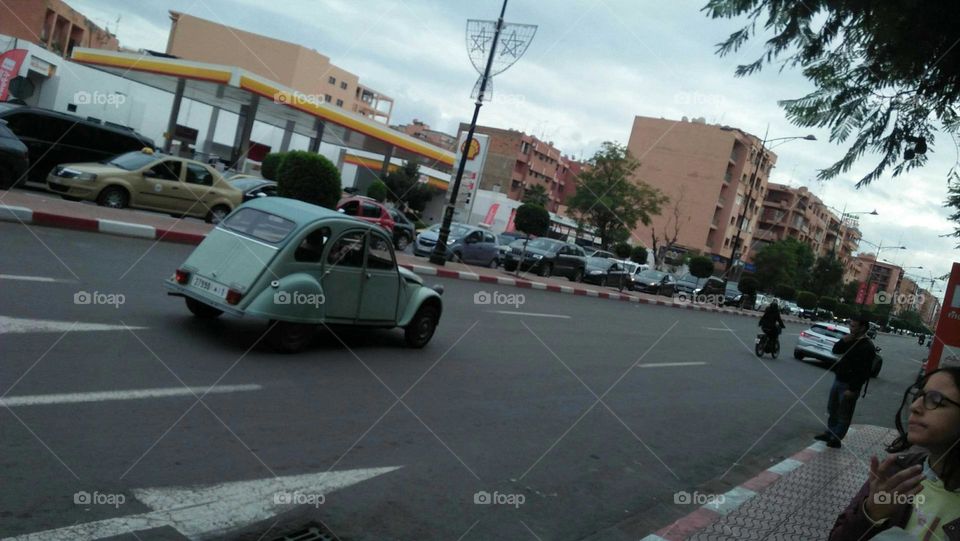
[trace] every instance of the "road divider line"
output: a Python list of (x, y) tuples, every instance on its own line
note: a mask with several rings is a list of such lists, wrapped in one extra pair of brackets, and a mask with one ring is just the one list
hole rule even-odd
[(552, 318), (569, 319), (572, 317), (568, 315), (553, 314), (535, 313), (522, 312), (503, 310), (491, 310), (490, 313), (495, 313), (507, 315), (529, 316), (532, 317), (541, 317)]
[(51, 332), (78, 332), (134, 330), (146, 329), (148, 327), (90, 323), (46, 320), (0, 316), (0, 334), (17, 334)]
[(652, 368), (669, 367), (692, 366), (696, 366), (705, 365), (709, 363), (703, 362), (674, 362), (672, 363), (654, 363), (640, 364), (636, 366), (639, 368)]
[(29, 395), (0, 398), (0, 407), (16, 407), (80, 403), (157, 398), (188, 396), (196, 396), (261, 390), (263, 386), (256, 384), (243, 384), (239, 385), (223, 385), (211, 387), (182, 387), (93, 392), (57, 394)]
[(5, 280), (28, 281), (50, 283), (54, 283), (58, 282), (69, 283), (75, 282), (75, 280), (69, 279), (62, 279), (40, 276), (18, 275), (4, 274), (0, 274), (0, 280)]

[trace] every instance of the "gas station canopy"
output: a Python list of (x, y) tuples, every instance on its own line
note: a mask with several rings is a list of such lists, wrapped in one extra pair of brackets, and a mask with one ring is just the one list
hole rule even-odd
[(238, 67), (195, 62), (169, 57), (105, 51), (99, 49), (75, 48), (71, 58), (75, 62), (91, 66), (124, 78), (176, 95), (182, 84), (182, 97), (240, 115), (243, 109), (254, 107), (255, 120), (309, 137), (322, 133), (322, 141), (329, 144), (406, 160), (417, 158), (423, 165), (448, 172), (454, 163), (454, 153), (392, 129), (385, 125), (333, 106)]

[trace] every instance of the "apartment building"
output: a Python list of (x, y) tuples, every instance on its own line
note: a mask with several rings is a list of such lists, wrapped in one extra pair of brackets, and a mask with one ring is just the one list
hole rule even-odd
[[(674, 228), (674, 205), (678, 205), (681, 221), (677, 244), (684, 249), (695, 249), (711, 255), (718, 266), (724, 266), (733, 256), (733, 245), (737, 230), (741, 230), (740, 253), (748, 253), (747, 248), (753, 244), (770, 173), (777, 160), (776, 154), (760, 147), (761, 139), (736, 128), (707, 124), (703, 118), (674, 120), (636, 116), (634, 121), (627, 149), (641, 162), (635, 177), (662, 191), (670, 200), (659, 216), (653, 216), (650, 226), (640, 224), (634, 231), (635, 238), (650, 246), (653, 232), (660, 238), (664, 232)], [(740, 218), (745, 207), (745, 218)]]
[[(511, 199), (522, 200), (525, 192), (534, 186), (543, 186), (548, 196), (547, 210), (558, 213), (566, 200), (576, 192), (576, 176), (579, 172), (581, 165), (571, 158), (566, 156), (550, 142), (545, 142), (519, 131), (477, 125), (475, 132), (489, 136), (489, 147), (481, 179), (480, 189), (504, 193)], [(461, 123), (459, 127), (460, 134), (470, 129), (468, 124)]]
[(930, 329), (935, 329), (940, 313), (941, 306), (938, 298), (928, 291), (921, 289), (920, 291), (921, 299), (919, 308), (921, 319)]
[[(897, 265), (876, 260), (874, 254), (867, 254), (861, 253), (850, 259), (844, 277), (845, 282), (854, 281), (860, 283), (869, 282), (870, 286), (867, 293), (874, 288), (873, 284), (876, 284), (876, 292), (885, 292), (891, 300), (894, 299), (903, 276), (903, 269)], [(873, 299), (868, 297), (864, 303), (872, 305)]]
[(69, 57), (75, 47), (95, 48), (116, 51), (120, 48), (117, 37), (107, 30), (99, 26), (61, 0), (3, 0), (0, 18), (0, 35), (7, 35), (37, 44), (65, 58)]
[(411, 136), (416, 137), (436, 146), (455, 152), (457, 138), (449, 134), (436, 130), (431, 129), (429, 125), (415, 118), (410, 124), (391, 126), (391, 128)]
[(750, 248), (751, 255), (755, 255), (758, 251), (768, 244), (788, 238), (794, 238), (810, 246), (816, 257), (823, 257), (833, 252), (845, 266), (859, 246), (860, 234), (857, 217), (847, 216), (843, 219), (819, 198), (805, 187), (794, 187), (777, 183), (769, 183), (763, 202), (763, 209), (754, 241)]
[(364, 116), (388, 125), (393, 107), (392, 98), (360, 83), (359, 76), (331, 63), (330, 58), (300, 45), (249, 32), (183, 13), (170, 11), (172, 23), (166, 53), (184, 59), (239, 67), (289, 87), (310, 97)]

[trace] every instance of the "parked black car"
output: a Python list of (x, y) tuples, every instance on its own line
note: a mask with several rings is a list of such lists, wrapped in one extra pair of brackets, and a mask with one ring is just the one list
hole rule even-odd
[(28, 149), (8, 127), (4, 121), (0, 119), (0, 189), (7, 189), (11, 187), (26, 173), (29, 166)]
[(592, 256), (586, 258), (585, 274), (583, 276), (583, 282), (599, 285), (603, 287), (609, 286), (621, 289), (627, 286), (628, 279), (627, 272), (624, 267), (620, 262), (601, 256)]
[(658, 295), (671, 296), (676, 292), (676, 282), (672, 275), (668, 273), (651, 269), (643, 271), (636, 275), (634, 282), (634, 290), (636, 291)]
[(697, 289), (700, 285), (701, 280), (689, 273), (688, 273), (676, 279), (675, 280), (675, 289), (677, 293), (683, 293), (692, 295), (695, 289)]
[(230, 184), (243, 192), (243, 200), (244, 202), (261, 197), (277, 196), (277, 183), (273, 181), (256, 177), (241, 175), (237, 175), (227, 179)]
[(522, 264), (520, 260), (523, 249), (523, 240), (519, 240), (512, 243), (503, 266), (509, 272), (516, 270), (519, 266), (521, 270), (535, 271), (541, 276), (560, 275), (576, 282), (580, 282), (585, 274), (586, 258), (584, 250), (575, 244), (563, 242), (558, 240), (543, 237), (528, 241)]
[(9, 128), (27, 147), (30, 159), (30, 168), (25, 180), (27, 184), (45, 186), (47, 177), (55, 166), (65, 163), (100, 162), (120, 154), (154, 147), (154, 141), (130, 129), (100, 123), (73, 115), (40, 108), (2, 103), (0, 107), (0, 119), (5, 120)]
[(692, 292), (679, 291), (678, 286), (678, 293), (683, 299), (692, 300), (696, 302), (708, 302), (719, 305), (724, 303), (726, 287), (726, 282), (724, 279), (714, 276), (699, 280), (699, 286), (694, 288)]
[(402, 212), (397, 209), (390, 209), (390, 214), (395, 223), (393, 233), (395, 248), (399, 251), (404, 251), (407, 247), (416, 237), (416, 229), (413, 223)]

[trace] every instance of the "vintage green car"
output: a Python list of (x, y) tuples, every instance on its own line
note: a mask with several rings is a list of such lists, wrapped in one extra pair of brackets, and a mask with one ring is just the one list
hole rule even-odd
[(403, 327), (407, 345), (417, 348), (425, 346), (433, 336), (442, 312), (442, 286), (425, 287), (421, 278), (406, 269), (397, 267), (390, 236), (378, 226), (323, 208), (291, 199), (273, 197), (252, 200), (240, 206), (213, 230), (165, 283), (170, 295), (184, 297), (189, 310), (198, 318), (214, 318), (223, 313), (269, 319), (267, 339), (278, 350), (291, 352), (303, 349), (319, 325), (348, 325), (389, 328)]

